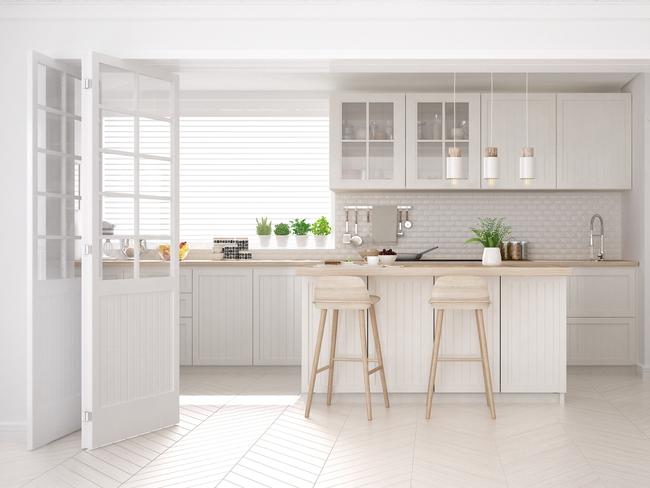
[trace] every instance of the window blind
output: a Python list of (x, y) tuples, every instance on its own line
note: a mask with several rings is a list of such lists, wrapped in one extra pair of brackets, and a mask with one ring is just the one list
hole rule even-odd
[(266, 111), (263, 102), (257, 102), (254, 109), (248, 104), (238, 105), (229, 100), (226, 110), (216, 115), (182, 115), (180, 122), (180, 238), (191, 242), (209, 244), (214, 236), (255, 236), (256, 218), (267, 217), (275, 224), (297, 218), (304, 218), (311, 222), (323, 215), (331, 221), (332, 206), (329, 185), (329, 123), (325, 103), (321, 102), (317, 111), (311, 105), (308, 110), (296, 109), (296, 103), (291, 103), (291, 109), (281, 109), (275, 100)]

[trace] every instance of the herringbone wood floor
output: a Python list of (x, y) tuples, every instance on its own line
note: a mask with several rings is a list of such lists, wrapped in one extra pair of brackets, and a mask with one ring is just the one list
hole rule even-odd
[(570, 368), (567, 404), (498, 402), (496, 422), (490, 419), (483, 401), (434, 404), (432, 420), (424, 420), (424, 395), (392, 395), (392, 408), (385, 410), (378, 396), (374, 405), (375, 421), (366, 422), (361, 395), (338, 395), (331, 407), (325, 407), (323, 397), (316, 398), (310, 421), (303, 418), (303, 400), (299, 395), (299, 371), (295, 368), (184, 368), (182, 375), (183, 403), (179, 425), (92, 451), (79, 451), (79, 434), (74, 434), (33, 452), (24, 451), (21, 439), (0, 443), (0, 486), (106, 488), (119, 487), (385, 487), (613, 487), (650, 487), (650, 381), (639, 378), (630, 368)]

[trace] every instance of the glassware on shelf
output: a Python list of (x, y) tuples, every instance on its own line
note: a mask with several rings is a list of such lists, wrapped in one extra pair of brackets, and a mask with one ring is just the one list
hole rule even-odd
[(385, 139), (390, 140), (394, 139), (393, 138), (393, 131), (392, 120), (388, 119), (390, 120), (386, 120), (385, 125)]
[(343, 139), (354, 139), (354, 128), (347, 120), (343, 120)]
[(370, 124), (370, 139), (373, 140), (377, 139), (377, 124), (373, 121), (371, 121)]
[(434, 113), (433, 124), (433, 139), (436, 140), (441, 140), (442, 138), (442, 121), (440, 115), (436, 113), (435, 115)]

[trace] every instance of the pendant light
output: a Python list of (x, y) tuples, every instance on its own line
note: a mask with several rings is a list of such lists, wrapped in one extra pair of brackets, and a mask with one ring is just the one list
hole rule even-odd
[(522, 150), (522, 155), (519, 161), (519, 167), (520, 179), (524, 180), (524, 184), (529, 184), (531, 180), (535, 178), (535, 163), (534, 148), (529, 145), (529, 105), (528, 94), (529, 90), (528, 81), (528, 73), (526, 73), (525, 80), (525, 113), (526, 145)]
[(489, 142), (489, 146), (485, 148), (485, 152), (483, 160), (483, 178), (487, 180), (489, 185), (493, 185), (496, 179), (500, 178), (499, 171), (498, 149), (493, 144), (493, 106), (494, 92), (493, 73), (490, 73), (490, 103)]
[(453, 146), (448, 149), (448, 155), (446, 159), (446, 179), (452, 180), (453, 183), (460, 179), (467, 179), (467, 176), (461, 148), (456, 146), (456, 74), (454, 71), (453, 78), (453, 124), (452, 128)]

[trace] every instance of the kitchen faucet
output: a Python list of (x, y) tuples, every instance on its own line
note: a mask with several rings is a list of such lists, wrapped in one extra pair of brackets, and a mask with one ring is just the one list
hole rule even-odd
[[(602, 216), (598, 214), (594, 214), (591, 218), (590, 225), (590, 238), (591, 256), (592, 260), (596, 261), (600, 261), (604, 260), (604, 239), (605, 241), (604, 225)], [(600, 237), (600, 249), (599, 253), (595, 256), (594, 249), (594, 237)], [(594, 234), (594, 222), (598, 219), (600, 223), (600, 234)]]

